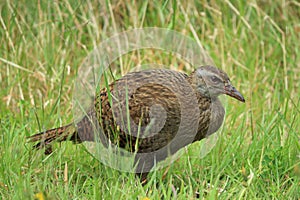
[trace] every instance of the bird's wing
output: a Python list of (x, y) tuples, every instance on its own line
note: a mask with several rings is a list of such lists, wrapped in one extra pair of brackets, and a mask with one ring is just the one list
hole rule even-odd
[[(145, 151), (152, 151), (168, 144), (176, 135), (182, 119), (182, 112), (185, 108), (189, 108), (191, 112), (187, 112), (189, 117), (187, 127), (190, 129), (195, 126), (193, 122), (197, 123), (197, 117), (194, 117), (192, 113), (194, 109), (187, 105), (190, 101), (192, 92), (190, 87), (186, 79), (187, 75), (179, 72), (168, 70), (151, 70), (131, 73), (130, 73), (110, 85), (109, 89), (103, 89), (100, 93), (100, 100), (101, 120), (107, 135), (111, 137), (112, 132), (117, 132), (113, 138), (114, 142), (119, 142), (122, 147), (126, 145), (121, 143), (128, 143), (128, 138), (135, 143), (138, 137), (139, 143), (139, 147)], [(196, 104), (191, 106), (197, 107), (197, 102)], [(187, 114), (183, 113), (185, 117)]]

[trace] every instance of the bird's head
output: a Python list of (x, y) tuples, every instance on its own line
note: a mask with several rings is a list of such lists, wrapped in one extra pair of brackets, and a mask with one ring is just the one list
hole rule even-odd
[(242, 102), (246, 102), (244, 98), (238, 90), (232, 85), (228, 76), (225, 72), (215, 67), (211, 66), (203, 66), (198, 68), (190, 75), (190, 77), (191, 83), (197, 92), (213, 99), (218, 97), (219, 95), (224, 94), (228, 95)]

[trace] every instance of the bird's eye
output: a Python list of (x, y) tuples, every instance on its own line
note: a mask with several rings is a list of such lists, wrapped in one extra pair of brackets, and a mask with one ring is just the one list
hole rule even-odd
[(222, 82), (217, 76), (212, 76), (211, 79), (211, 81), (215, 83)]

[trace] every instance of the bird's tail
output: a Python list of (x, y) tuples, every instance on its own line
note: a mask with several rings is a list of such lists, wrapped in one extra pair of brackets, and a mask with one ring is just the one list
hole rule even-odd
[(44, 147), (51, 147), (49, 146), (52, 142), (56, 141), (60, 142), (64, 141), (69, 140), (76, 142), (75, 139), (76, 132), (76, 128), (74, 124), (72, 123), (58, 128), (51, 129), (43, 132), (41, 132), (29, 137), (29, 141), (27, 142), (39, 142), (33, 147), (40, 149)]

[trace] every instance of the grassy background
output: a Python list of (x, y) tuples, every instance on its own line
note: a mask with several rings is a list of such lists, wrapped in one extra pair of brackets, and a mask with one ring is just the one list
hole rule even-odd
[[(270, 198), (277, 199), (300, 199), (300, 119), (299, 115), (300, 109), (300, 4), (296, 1), (204, 1), (138, 1), (101, 1), (97, 2), (65, 0), (61, 1), (0, 1), (0, 110), (0, 196), (4, 199), (30, 199), (41, 193), (52, 199), (107, 199), (111, 197), (122, 199), (140, 199), (147, 197), (151, 199), (172, 198), (184, 199), (205, 198), (238, 199)], [(53, 154), (45, 156), (42, 151), (37, 152), (32, 150), (32, 145), (26, 143), (26, 137), (39, 131), (72, 122), (72, 89), (78, 67), (95, 45), (120, 31), (143, 27), (162, 27), (172, 29), (201, 41), (218, 66), (227, 72), (235, 85), (246, 98), (246, 105), (230, 99), (228, 104), (225, 128), (215, 148), (204, 159), (199, 159), (199, 144), (194, 144), (185, 149), (182, 157), (169, 167), (153, 172), (147, 185), (143, 188), (133, 174), (122, 173), (103, 165), (89, 155), (82, 145), (73, 145), (69, 142), (55, 145)], [(140, 57), (133, 53), (127, 58), (120, 61), (121, 70), (114, 73), (124, 74), (143, 59), (155, 62), (148, 53)], [(169, 57), (165, 59), (172, 68), (180, 68), (175, 60)]]

